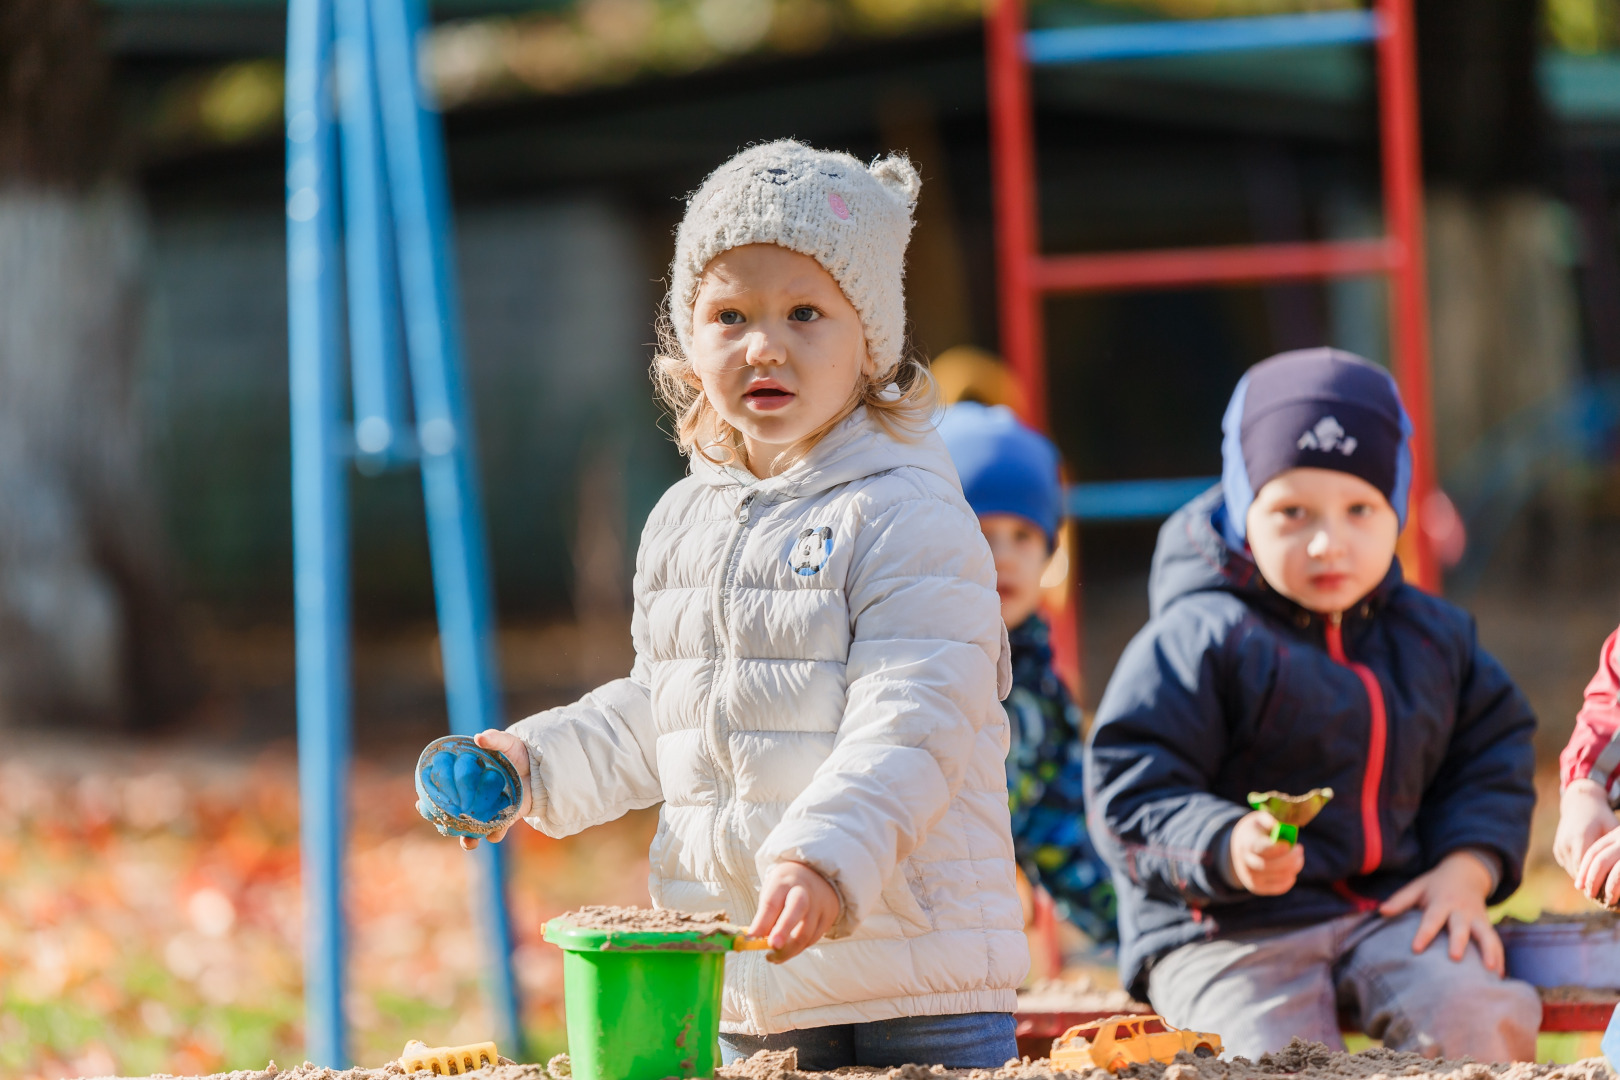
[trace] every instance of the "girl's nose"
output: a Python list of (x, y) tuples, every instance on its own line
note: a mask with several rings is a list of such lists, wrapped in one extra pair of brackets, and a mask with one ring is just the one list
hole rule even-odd
[(1314, 534), (1307, 547), (1307, 554), (1314, 559), (1324, 559), (1332, 552), (1334, 545), (1332, 534), (1329, 529), (1320, 529)]
[(784, 350), (773, 336), (763, 331), (756, 331), (748, 335), (746, 362), (751, 366), (782, 364), (785, 358)]

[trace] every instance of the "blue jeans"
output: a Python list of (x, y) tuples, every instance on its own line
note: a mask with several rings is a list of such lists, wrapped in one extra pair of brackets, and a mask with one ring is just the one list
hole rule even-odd
[(942, 1065), (952, 1069), (997, 1068), (1018, 1056), (1014, 1017), (1008, 1013), (985, 1012), (930, 1016), (914, 1016), (865, 1023), (807, 1028), (765, 1036), (720, 1034), (723, 1063), (730, 1064), (762, 1050), (780, 1051), (795, 1047), (800, 1071), (826, 1071), (849, 1066), (889, 1067), (907, 1064)]

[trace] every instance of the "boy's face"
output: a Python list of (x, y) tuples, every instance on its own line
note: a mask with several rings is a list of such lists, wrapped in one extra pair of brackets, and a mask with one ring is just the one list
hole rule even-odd
[(751, 467), (760, 475), (769, 473), (771, 462), (839, 414), (851, 402), (867, 360), (864, 330), (858, 314), (829, 273), (814, 259), (773, 244), (751, 244), (724, 251), (709, 263), (702, 276), (693, 313), (692, 363), (704, 392), (720, 416), (742, 435)]
[(1041, 579), (1050, 558), (1046, 536), (1038, 526), (1020, 515), (1001, 513), (980, 515), (981, 528), (991, 548), (997, 576), (997, 590), (1000, 597), (1003, 620), (1009, 628), (1015, 628), (1036, 612), (1040, 599)]
[(1286, 471), (1266, 483), (1257, 494), (1247, 513), (1247, 534), (1253, 557), (1263, 577), (1276, 591), (1308, 609), (1325, 615), (1343, 612), (1353, 606), (1378, 585), (1389, 570), (1396, 548), (1399, 526), (1396, 513), (1379, 490), (1362, 479), (1339, 471), (1301, 467)]

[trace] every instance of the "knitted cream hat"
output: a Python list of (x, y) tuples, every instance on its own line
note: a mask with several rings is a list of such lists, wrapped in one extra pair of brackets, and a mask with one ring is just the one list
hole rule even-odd
[(892, 376), (902, 357), (905, 315), (902, 277), (904, 257), (921, 180), (905, 156), (889, 156), (867, 167), (848, 154), (820, 151), (786, 139), (748, 148), (715, 170), (690, 200), (677, 234), (668, 307), (681, 347), (690, 354), (693, 310), (703, 270), (714, 257), (728, 249), (755, 243), (772, 243), (813, 258), (833, 277), (862, 320), (869, 355), (880, 385)]

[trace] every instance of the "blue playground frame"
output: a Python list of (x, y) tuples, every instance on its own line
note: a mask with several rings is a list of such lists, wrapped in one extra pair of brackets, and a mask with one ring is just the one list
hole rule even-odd
[[(502, 723), (491, 588), (453, 272), (450, 210), (440, 117), (418, 73), (416, 44), (426, 20), (422, 0), (289, 0), (286, 80), (288, 278), (301, 848), (305, 910), (306, 1043), (311, 1060), (333, 1068), (349, 1065), (343, 1005), (345, 958), (342, 879), (350, 750), (350, 649), (348, 471), (351, 459), (366, 473), (415, 462), (422, 474), (451, 730), (467, 736)], [(523, 1057), (501, 850), (487, 843), (478, 849), (474, 909), (485, 944), (497, 1040), (511, 1057)], [(342, 339), (346, 310), (355, 416), (352, 428), (346, 423)], [(348, 286), (339, 278), (340, 241)]]

